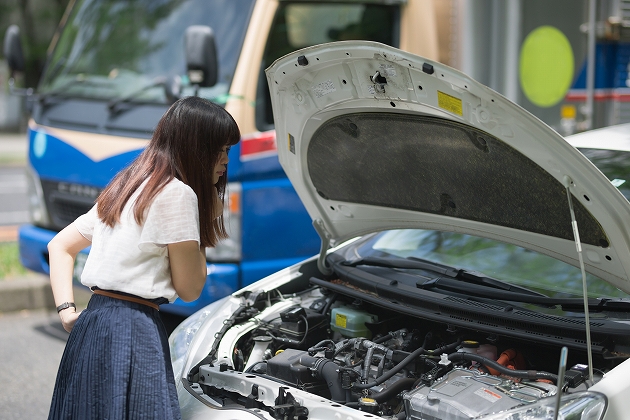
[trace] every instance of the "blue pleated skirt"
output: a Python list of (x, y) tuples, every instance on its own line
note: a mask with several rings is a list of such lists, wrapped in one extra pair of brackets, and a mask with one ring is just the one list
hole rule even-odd
[(166, 331), (157, 311), (145, 305), (95, 294), (91, 297), (87, 309), (81, 313), (68, 339), (58, 372), (48, 419), (104, 420), (131, 419), (181, 419), (174, 378), (170, 358)]

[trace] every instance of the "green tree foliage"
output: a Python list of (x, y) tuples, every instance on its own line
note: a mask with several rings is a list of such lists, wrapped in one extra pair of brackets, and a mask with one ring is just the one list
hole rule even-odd
[[(14, 23), (20, 27), (22, 45), (25, 56), (25, 72), (23, 76), (23, 84), (28, 87), (36, 87), (47, 58), (47, 50), (50, 43), (69, 3), (74, 0), (0, 0), (0, 36), (4, 40), (6, 29)], [(4, 58), (3, 51), (0, 51), (0, 57)]]

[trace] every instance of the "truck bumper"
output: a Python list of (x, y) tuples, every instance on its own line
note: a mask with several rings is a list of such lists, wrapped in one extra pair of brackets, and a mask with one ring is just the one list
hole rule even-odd
[(19, 253), (20, 261), (24, 267), (30, 270), (45, 274), (50, 274), (47, 245), (57, 232), (27, 224), (20, 226), (18, 233), (19, 249)]
[[(208, 274), (204, 288), (199, 298), (192, 302), (185, 302), (178, 298), (171, 304), (160, 305), (162, 311), (183, 316), (188, 316), (218, 299), (228, 295), (239, 289), (239, 265), (235, 263), (214, 263), (207, 265)], [(21, 225), (18, 236), (20, 259), (23, 266), (30, 270), (49, 275), (50, 271), (47, 246), (48, 242), (55, 236), (57, 232), (30, 225)]]

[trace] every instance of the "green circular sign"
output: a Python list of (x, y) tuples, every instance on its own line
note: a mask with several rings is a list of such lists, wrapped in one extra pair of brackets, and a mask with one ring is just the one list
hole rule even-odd
[(521, 50), (519, 71), (521, 86), (527, 98), (534, 104), (540, 107), (547, 108), (555, 105), (563, 99), (571, 85), (573, 79), (574, 65), (574, 57), (570, 43), (564, 34), (556, 28), (549, 26), (541, 26), (530, 32), (524, 41)]

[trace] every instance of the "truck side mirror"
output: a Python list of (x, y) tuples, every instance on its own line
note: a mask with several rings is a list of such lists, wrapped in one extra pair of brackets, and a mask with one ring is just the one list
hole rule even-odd
[(14, 72), (18, 71), (22, 72), (25, 68), (25, 63), (22, 45), (20, 39), (20, 28), (16, 25), (10, 25), (6, 31), (4, 41), (4, 55), (6, 58), (12, 77)]
[(218, 61), (214, 34), (210, 26), (194, 25), (187, 28), (185, 34), (185, 53), (188, 77), (192, 83), (202, 87), (209, 87), (213, 86), (217, 83), (218, 75)]

